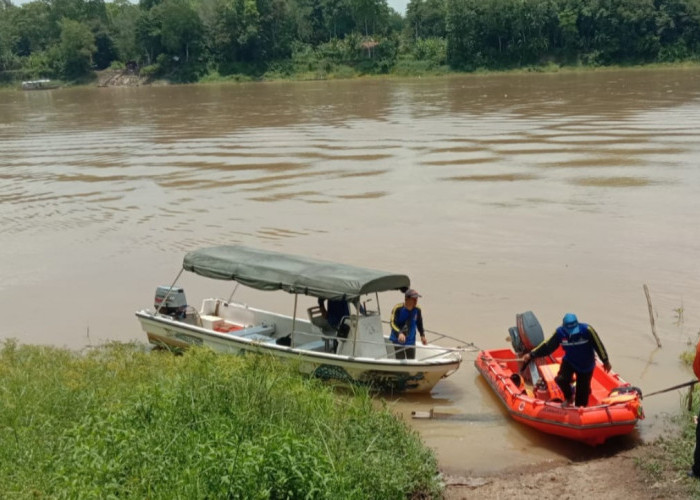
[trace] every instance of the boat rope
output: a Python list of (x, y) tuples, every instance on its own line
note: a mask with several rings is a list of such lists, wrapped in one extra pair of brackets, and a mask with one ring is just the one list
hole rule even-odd
[(659, 394), (686, 387), (695, 385), (695, 384), (699, 382), (700, 381), (696, 379), (664, 389), (653, 392), (645, 395), (644, 397), (648, 397)]
[[(424, 332), (440, 336), (435, 340), (440, 340), (444, 338), (454, 341), (463, 345), (459, 345), (454, 349), (460, 351), (473, 352), (477, 352), (483, 350), (471, 342), (465, 342), (464, 340), (451, 336), (447, 334), (428, 329)], [(386, 320), (382, 320), (382, 323), (391, 324), (391, 322)]]
[(486, 360), (497, 362), (522, 362), (523, 360), (524, 359), (518, 357), (514, 358), (494, 358), (487, 355), (481, 355), (481, 359)]
[(465, 345), (459, 346), (455, 349), (457, 350), (467, 352), (479, 352), (481, 349), (476, 346), (472, 343), (468, 343)]

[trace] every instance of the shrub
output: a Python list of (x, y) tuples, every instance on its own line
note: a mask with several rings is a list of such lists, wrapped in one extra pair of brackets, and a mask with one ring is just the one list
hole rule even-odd
[(140, 71), (140, 75), (143, 77), (152, 77), (156, 76), (160, 74), (161, 68), (159, 64), (156, 63), (154, 64), (142, 67)]
[(436, 461), (414, 432), (384, 409), (375, 409), (375, 401), (362, 389), (349, 395), (338, 394), (317, 380), (299, 377), (293, 369), (264, 356), (235, 356), (216, 354), (206, 349), (193, 349), (178, 357), (166, 352), (146, 352), (135, 344), (111, 344), (82, 355), (57, 348), (26, 346), (7, 340), (0, 351), (0, 486), (0, 497), (103, 498), (371, 498), (403, 499), (417, 492), (431, 496), (439, 496)]

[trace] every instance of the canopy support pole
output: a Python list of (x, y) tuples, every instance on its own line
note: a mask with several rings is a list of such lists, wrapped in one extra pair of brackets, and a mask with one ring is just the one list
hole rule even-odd
[(352, 357), (355, 358), (356, 356), (356, 352), (357, 338), (359, 326), (359, 315), (357, 315), (356, 317), (355, 315), (354, 329), (353, 342), (353, 346)]
[(236, 282), (236, 284), (232, 292), (227, 301), (227, 303), (230, 303), (236, 291), (240, 284), (241, 283)]
[(297, 312), (298, 296), (297, 292), (294, 295), (294, 308), (292, 322), (292, 330), (291, 335), (293, 340), (295, 329)]

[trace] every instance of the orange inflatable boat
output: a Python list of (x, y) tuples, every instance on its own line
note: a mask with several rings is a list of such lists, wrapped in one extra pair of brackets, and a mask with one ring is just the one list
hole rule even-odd
[(519, 360), (520, 356), (535, 347), (544, 339), (541, 328), (532, 311), (517, 315), (517, 326), (509, 330), (514, 350), (508, 349), (484, 350), (477, 355), (475, 366), (504, 404), (514, 419), (543, 432), (556, 435), (594, 445), (601, 444), (610, 437), (630, 433), (635, 427), (637, 421), (644, 418), (641, 402), (642, 396), (641, 391), (623, 380), (614, 372), (606, 372), (601, 362), (597, 359), (591, 383), (591, 393), (587, 407), (563, 406), (564, 395), (554, 380), (564, 353), (560, 347), (550, 356), (534, 359), (524, 368)]

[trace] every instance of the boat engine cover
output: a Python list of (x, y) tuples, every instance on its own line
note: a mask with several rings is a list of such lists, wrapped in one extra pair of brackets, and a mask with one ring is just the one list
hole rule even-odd
[(183, 288), (164, 286), (158, 286), (155, 293), (154, 306), (156, 310), (162, 314), (166, 314), (176, 318), (180, 318), (184, 317), (187, 304), (185, 293)]
[(541, 325), (532, 311), (516, 314), (516, 327), (510, 327), (509, 332), (514, 351), (519, 354), (530, 351), (544, 341), (544, 334)]
[(517, 327), (510, 327), (508, 331), (513, 349), (517, 354), (521, 354), (525, 352), (525, 349), (520, 339)]

